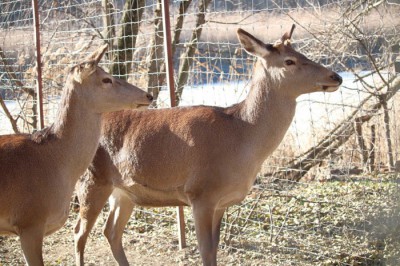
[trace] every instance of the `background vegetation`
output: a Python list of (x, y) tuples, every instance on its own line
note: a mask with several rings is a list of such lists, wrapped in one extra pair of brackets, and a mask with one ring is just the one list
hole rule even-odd
[[(246, 95), (246, 86), (254, 61), (240, 49), (235, 32), (238, 27), (244, 28), (266, 42), (274, 42), (295, 23), (294, 46), (309, 57), (341, 73), (346, 80), (340, 91), (330, 95), (311, 95), (300, 98), (296, 118), (279, 149), (266, 161), (251, 193), (242, 205), (231, 208), (224, 219), (220, 264), (267, 265), (399, 265), (399, 172), (400, 168), (399, 99), (399, 46), (399, 1), (348, 1), (342, 0), (306, 1), (279, 1), (259, 0), (235, 1), (186, 0), (170, 2), (176, 93), (178, 102), (182, 105), (201, 103), (225, 105), (238, 101)], [(43, 0), (39, 3), (45, 116), (46, 125), (52, 123), (67, 69), (83, 56), (104, 42), (109, 43), (110, 48), (103, 66), (113, 73), (151, 92), (158, 98), (153, 108), (169, 106), (166, 85), (160, 0), (135, 0), (117, 1), (75, 0), (55, 1)], [(0, 134), (37, 131), (36, 62), (31, 1), (7, 1), (0, 2)], [(142, 265), (162, 263), (195, 265), (199, 263), (191, 216), (187, 211), (189, 248), (178, 253), (173, 209), (148, 209), (138, 208), (127, 229), (125, 242), (131, 261)], [(64, 229), (48, 239), (45, 257), (52, 264), (71, 264), (73, 260), (72, 228), (76, 213), (71, 211), (71, 218)], [(15, 238), (0, 236), (0, 264), (19, 264), (24, 262)], [(98, 227), (89, 246), (88, 261), (106, 264), (113, 260)], [(80, 207), (72, 203), (72, 210)]]

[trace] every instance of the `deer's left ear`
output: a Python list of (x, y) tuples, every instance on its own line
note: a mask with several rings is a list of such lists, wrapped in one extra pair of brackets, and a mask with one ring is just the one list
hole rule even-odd
[(242, 47), (246, 50), (246, 52), (252, 55), (259, 57), (263, 57), (271, 53), (271, 45), (268, 45), (264, 43), (263, 42), (244, 30), (239, 28), (237, 31), (237, 35)]
[(103, 45), (96, 50), (85, 59), (85, 61), (94, 61), (96, 64), (97, 65), (100, 61), (104, 55), (108, 47), (108, 44), (104, 44), (106, 45)]

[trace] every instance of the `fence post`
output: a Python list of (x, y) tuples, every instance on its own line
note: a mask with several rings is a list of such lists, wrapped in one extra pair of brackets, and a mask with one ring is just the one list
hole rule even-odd
[(43, 104), (43, 100), (42, 79), (42, 70), (41, 57), (41, 53), (40, 44), (41, 46), (40, 38), (39, 17), (38, 8), (38, 4), (37, 0), (32, 0), (33, 15), (34, 29), (34, 34), (36, 50), (36, 61), (37, 75), (36, 86), (37, 94), (36, 92), (37, 98), (37, 109), (39, 122), (37, 126), (38, 131), (39, 130), (44, 128)]
[[(171, 44), (172, 43), (170, 27), (169, 2), (168, 0), (163, 0), (162, 5), (163, 34), (164, 36), (164, 49), (166, 70), (166, 74), (167, 86), (169, 90), (170, 99), (170, 103), (171, 107), (176, 106), (175, 89), (174, 76), (173, 62), (173, 58)], [(182, 249), (186, 247), (185, 228), (185, 224), (183, 206), (179, 206), (177, 209), (177, 222), (178, 228), (179, 248)]]

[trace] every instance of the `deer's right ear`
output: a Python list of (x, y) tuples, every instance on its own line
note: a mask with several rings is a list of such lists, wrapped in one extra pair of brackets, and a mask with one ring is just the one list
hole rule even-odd
[(239, 28), (237, 31), (237, 35), (240, 42), (242, 46), (246, 51), (248, 53), (255, 56), (259, 57), (263, 57), (269, 54), (271, 52), (270, 51), (267, 47), (267, 45), (263, 43), (263, 42), (256, 38), (252, 35), (244, 30)]
[(85, 79), (93, 73), (96, 69), (96, 63), (92, 61), (93, 62), (83, 63), (79, 64), (72, 68), (71, 70), (73, 77), (74, 80), (79, 83), (82, 84), (84, 79)]
[(108, 47), (108, 44), (104, 44), (87, 57), (85, 61), (95, 61), (97, 65), (102, 58), (106, 51)]

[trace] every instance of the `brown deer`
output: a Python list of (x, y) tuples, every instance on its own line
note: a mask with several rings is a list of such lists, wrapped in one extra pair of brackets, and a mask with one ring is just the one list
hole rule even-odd
[(24, 256), (28, 265), (43, 265), (42, 246), (44, 236), (50, 234), (63, 226), (68, 216), (70, 202), (77, 180), (85, 171), (95, 155), (98, 146), (101, 133), (102, 113), (149, 105), (152, 100), (152, 96), (125, 81), (113, 77), (97, 65), (106, 50), (107, 44), (97, 50), (82, 63), (72, 67), (68, 75), (55, 122), (50, 127), (32, 134), (4, 135), (0, 137), (0, 234), (10, 234), (19, 236)]
[(216, 265), (221, 221), (226, 208), (243, 200), (251, 188), (261, 165), (280, 143), (295, 114), (296, 98), (301, 94), (315, 92), (331, 92), (337, 90), (342, 81), (339, 75), (312, 61), (294, 50), (290, 43), (291, 33), (286, 33), (276, 44), (265, 44), (242, 29), (237, 30), (239, 40), (243, 48), (250, 54), (258, 57), (247, 98), (241, 102), (227, 108), (204, 106), (138, 111), (125, 111), (108, 114), (103, 121), (103, 134), (95, 157), (89, 168), (89, 174), (81, 178), (77, 184), (77, 193), (81, 205), (80, 214), (75, 230), (75, 247), (77, 263), (82, 265), (84, 261), (84, 249), (87, 237), (106, 201), (110, 197), (110, 213), (104, 229), (104, 233), (109, 242), (115, 259), (121, 265), (129, 265), (121, 241), (124, 228), (132, 212), (134, 205), (147, 206), (191, 206), (195, 222), (195, 229), (203, 265)]

